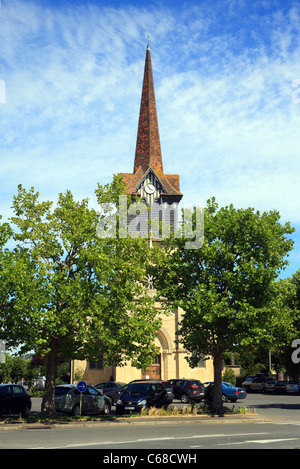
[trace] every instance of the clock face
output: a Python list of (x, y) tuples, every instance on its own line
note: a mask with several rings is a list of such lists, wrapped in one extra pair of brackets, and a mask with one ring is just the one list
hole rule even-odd
[(153, 194), (155, 191), (155, 186), (152, 184), (148, 184), (145, 186), (145, 190), (147, 194)]

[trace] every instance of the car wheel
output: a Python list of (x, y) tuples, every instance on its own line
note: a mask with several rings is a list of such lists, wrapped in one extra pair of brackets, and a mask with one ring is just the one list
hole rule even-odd
[(77, 403), (73, 408), (72, 413), (73, 416), (79, 416), (80, 414), (80, 407)]
[(181, 398), (181, 402), (185, 404), (189, 403), (190, 401), (190, 399), (188, 395), (186, 394), (182, 394)]
[(226, 402), (224, 403), (228, 402), (228, 398), (224, 393), (222, 396), (222, 402)]
[(232, 398), (234, 399), (230, 399), (230, 402), (234, 403), (237, 402), (237, 398)]
[(103, 413), (104, 415), (108, 415), (110, 414), (110, 410), (111, 408), (110, 404), (106, 402), (104, 405), (103, 409)]

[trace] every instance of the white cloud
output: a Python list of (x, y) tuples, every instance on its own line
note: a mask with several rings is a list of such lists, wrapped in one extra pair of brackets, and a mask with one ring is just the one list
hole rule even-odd
[(109, 181), (113, 173), (131, 171), (133, 165), (146, 43), (146, 30), (151, 32), (151, 48), (164, 166), (166, 172), (180, 174), (184, 200), (190, 203), (203, 202), (214, 194), (221, 205), (232, 203), (237, 206), (253, 206), (262, 210), (279, 209), (285, 219), (300, 225), (299, 198), (299, 149), (300, 103), (293, 102), (293, 81), (300, 79), (300, 8), (296, 2), (264, 2), (222, 1), (211, 4), (192, 2), (168, 7), (150, 2), (147, 7), (128, 2), (124, 7), (102, 7), (102, 2), (79, 3), (13, 0), (3, 5), (0, 20), (1, 65), (0, 76), (6, 87), (6, 104), (0, 104), (0, 158), (1, 186), (0, 213), (7, 212), (9, 194), (13, 195), (19, 182), (27, 187), (33, 185), (46, 197), (56, 199), (57, 193), (70, 188), (77, 197), (92, 197), (96, 183)]

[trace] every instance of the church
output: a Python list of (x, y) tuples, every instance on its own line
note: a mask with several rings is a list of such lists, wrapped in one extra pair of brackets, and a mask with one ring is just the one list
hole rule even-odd
[[(170, 225), (176, 226), (178, 216), (177, 209), (182, 196), (180, 189), (179, 174), (164, 174), (158, 122), (150, 48), (148, 43), (146, 53), (136, 147), (134, 162), (133, 173), (120, 173), (126, 185), (126, 190), (134, 199), (139, 198), (148, 206), (162, 207), (158, 212), (158, 217), (161, 212), (168, 213)], [(190, 368), (185, 357), (189, 354), (176, 342), (178, 326), (184, 311), (176, 308), (171, 314), (162, 318), (162, 325), (156, 337), (155, 344), (160, 351), (148, 369), (142, 371), (134, 367), (129, 363), (122, 367), (110, 366), (105, 366), (100, 356), (92, 362), (74, 360), (71, 364), (71, 383), (82, 379), (92, 385), (105, 381), (114, 381), (127, 383), (135, 379), (161, 379), (165, 380), (178, 378), (197, 379), (203, 382), (213, 381), (213, 359), (201, 360), (196, 368)], [(149, 279), (149, 294), (155, 294), (152, 290), (151, 279)], [(161, 307), (157, 303), (157, 308)]]

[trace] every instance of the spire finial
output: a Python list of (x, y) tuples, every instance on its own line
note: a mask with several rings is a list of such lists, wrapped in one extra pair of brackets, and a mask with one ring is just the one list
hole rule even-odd
[(148, 30), (147, 33), (147, 49), (150, 49), (150, 34)]

